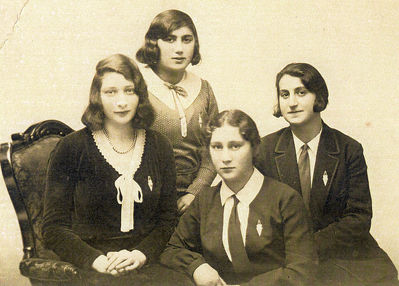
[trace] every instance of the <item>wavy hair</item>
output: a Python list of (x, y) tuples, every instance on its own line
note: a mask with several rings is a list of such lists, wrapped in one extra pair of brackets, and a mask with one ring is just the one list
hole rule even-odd
[(183, 27), (188, 27), (192, 31), (195, 40), (193, 57), (191, 61), (192, 66), (200, 63), (201, 57), (199, 50), (200, 49), (197, 31), (191, 17), (187, 14), (178, 10), (167, 10), (155, 16), (145, 36), (145, 41), (142, 47), (136, 52), (136, 59), (140, 62), (148, 65), (149, 67), (154, 68), (160, 60), (160, 50), (157, 44), (157, 40), (166, 38), (174, 31)]
[(139, 98), (139, 103), (134, 117), (131, 122), (134, 128), (148, 128), (153, 123), (154, 117), (154, 111), (148, 99), (147, 86), (139, 69), (135, 62), (130, 58), (121, 54), (114, 54), (98, 62), (96, 68), (96, 72), (92, 81), (90, 90), (89, 103), (81, 118), (83, 124), (93, 131), (102, 129), (104, 126), (104, 122), (105, 116), (101, 99), (101, 88), (104, 75), (109, 72), (115, 72), (123, 75), (125, 79), (133, 82), (135, 94), (137, 94)]
[(253, 157), (254, 159), (258, 151), (258, 147), (261, 141), (260, 136), (256, 124), (252, 118), (244, 112), (236, 109), (222, 111), (218, 114), (212, 119), (207, 124), (204, 131), (205, 140), (207, 148), (209, 148), (212, 134), (216, 129), (221, 127), (227, 124), (231, 126), (239, 128), (239, 132), (243, 138), (251, 144)]
[(314, 103), (313, 110), (315, 112), (319, 112), (323, 111), (326, 107), (328, 103), (328, 91), (327, 86), (324, 79), (318, 71), (318, 70), (311, 65), (306, 63), (291, 63), (285, 67), (278, 73), (276, 77), (277, 99), (278, 101), (274, 109), (273, 115), (276, 117), (280, 117), (282, 116), (279, 104), (280, 104), (280, 89), (279, 84), (281, 79), (284, 75), (288, 75), (299, 78), (306, 89), (315, 94), (316, 98)]

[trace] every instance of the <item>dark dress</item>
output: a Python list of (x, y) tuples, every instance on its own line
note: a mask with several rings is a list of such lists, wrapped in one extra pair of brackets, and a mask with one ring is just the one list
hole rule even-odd
[[(137, 249), (146, 255), (147, 259), (145, 269), (153, 262), (157, 261), (159, 255), (164, 248), (173, 231), (177, 221), (176, 204), (175, 169), (173, 151), (167, 139), (163, 136), (153, 131), (146, 131), (145, 145), (141, 164), (134, 176), (134, 180), (139, 184), (142, 190), (143, 198), (143, 203), (135, 203), (134, 210), (134, 229), (128, 232), (121, 232), (121, 205), (117, 203), (115, 181), (120, 175), (104, 158), (97, 147), (90, 130), (85, 128), (67, 136), (60, 141), (53, 152), (49, 161), (44, 206), (44, 220), (42, 230), (46, 246), (51, 249), (64, 261), (71, 262), (92, 276), (104, 280), (114, 278), (109, 275), (97, 273), (91, 269), (91, 265), (97, 257), (110, 251), (129, 250)], [(129, 280), (126, 276), (120, 279)], [(106, 285), (110, 281), (102, 283)], [(139, 279), (139, 274), (135, 279)]]

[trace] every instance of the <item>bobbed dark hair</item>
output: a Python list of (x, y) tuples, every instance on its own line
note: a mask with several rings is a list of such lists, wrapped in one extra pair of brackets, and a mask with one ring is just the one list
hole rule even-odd
[(284, 75), (288, 75), (299, 78), (306, 89), (315, 94), (316, 98), (314, 103), (313, 110), (315, 112), (319, 112), (323, 111), (326, 107), (328, 103), (328, 91), (327, 86), (324, 79), (317, 69), (311, 65), (306, 63), (291, 63), (286, 66), (277, 74), (276, 78), (277, 98), (278, 102), (274, 109), (273, 115), (276, 117), (280, 117), (282, 116), (279, 104), (280, 104), (280, 89), (279, 84), (281, 79)]
[(252, 149), (252, 154), (254, 159), (258, 151), (258, 147), (260, 143), (260, 136), (256, 124), (251, 117), (244, 112), (236, 109), (231, 110), (226, 110), (221, 112), (209, 121), (205, 128), (205, 137), (206, 145), (209, 149), (212, 134), (216, 129), (221, 127), (227, 124), (234, 127), (238, 127), (241, 135), (245, 140), (250, 142)]
[(145, 36), (145, 41), (142, 47), (136, 52), (136, 59), (140, 62), (148, 65), (149, 67), (154, 68), (160, 60), (160, 50), (157, 44), (158, 39), (164, 39), (170, 35), (174, 31), (183, 27), (188, 27), (192, 31), (195, 40), (193, 57), (191, 61), (192, 66), (200, 63), (201, 57), (199, 50), (200, 49), (197, 31), (191, 17), (187, 14), (178, 10), (167, 10), (155, 16)]
[(98, 62), (96, 68), (96, 72), (92, 81), (90, 90), (89, 103), (81, 118), (82, 123), (87, 126), (90, 130), (95, 131), (103, 128), (105, 116), (101, 99), (101, 91), (102, 81), (105, 74), (111, 72), (115, 72), (123, 75), (125, 79), (133, 82), (135, 94), (137, 94), (139, 98), (139, 103), (137, 107), (135, 116), (131, 122), (134, 128), (148, 128), (153, 123), (154, 117), (154, 111), (148, 99), (147, 86), (139, 69), (135, 62), (130, 58), (121, 54), (114, 54)]

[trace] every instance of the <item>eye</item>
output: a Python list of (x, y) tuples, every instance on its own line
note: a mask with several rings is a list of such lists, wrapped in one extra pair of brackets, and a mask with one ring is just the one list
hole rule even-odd
[(296, 93), (300, 96), (303, 96), (307, 94), (308, 92), (309, 91), (305, 88), (303, 88), (299, 89)]
[(133, 87), (129, 88), (126, 88), (125, 90), (125, 94), (130, 95), (135, 95), (135, 91)]
[(216, 151), (222, 150), (223, 148), (221, 144), (212, 144), (211, 143), (210, 148)]
[(108, 96), (112, 96), (116, 95), (117, 91), (116, 89), (107, 89), (103, 91), (104, 94)]
[(176, 40), (173, 38), (174, 37), (168, 36), (162, 40), (169, 43), (172, 43)]
[(229, 148), (234, 151), (236, 151), (240, 149), (243, 145), (244, 143), (240, 141), (233, 141), (229, 143)]
[(231, 149), (235, 151), (240, 149), (241, 148), (241, 144), (232, 144)]
[(289, 92), (287, 91), (280, 91), (280, 97), (284, 98), (282, 99), (287, 99), (289, 96)]
[(193, 41), (193, 37), (192, 36), (188, 36), (183, 38), (183, 43), (188, 44), (192, 42)]

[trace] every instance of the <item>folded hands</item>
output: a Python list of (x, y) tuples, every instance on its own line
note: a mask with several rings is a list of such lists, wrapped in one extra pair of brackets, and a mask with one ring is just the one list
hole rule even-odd
[(92, 265), (92, 268), (101, 273), (110, 274), (116, 276), (121, 275), (133, 270), (141, 268), (145, 264), (147, 259), (145, 255), (141, 251), (137, 250), (129, 251), (124, 249), (117, 252), (108, 252), (106, 256), (102, 255), (96, 258)]

